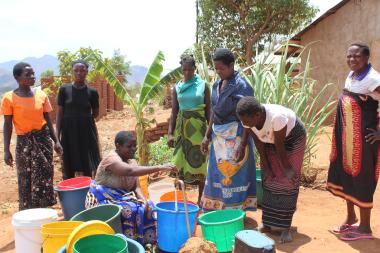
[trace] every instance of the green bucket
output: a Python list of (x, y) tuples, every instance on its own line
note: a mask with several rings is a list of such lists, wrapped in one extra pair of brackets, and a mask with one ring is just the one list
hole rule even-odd
[(112, 204), (103, 204), (105, 205), (100, 205), (80, 212), (73, 216), (70, 220), (73, 221), (82, 221), (84, 222), (94, 220), (98, 220), (106, 222), (109, 225), (114, 229), (116, 233), (123, 233), (122, 229), (121, 220), (121, 212), (122, 208), (120, 206)]
[(198, 220), (198, 223), (202, 225), (202, 230), (203, 236), (206, 240), (214, 242), (216, 245), (218, 252), (228, 252), (232, 250), (233, 243), (235, 234), (240, 231), (244, 229), (244, 222), (245, 212), (240, 209), (228, 209), (224, 210), (220, 210), (214, 211), (201, 215)]
[(120, 237), (114, 235), (104, 234), (100, 234), (96, 235), (92, 235), (80, 239), (74, 244), (73, 249), (73, 253), (105, 253), (103, 252), (112, 253), (128, 253), (128, 244), (126, 240)]
[(257, 200), (257, 204), (261, 206), (263, 197), (263, 189), (262, 184), (261, 169), (256, 169), (256, 192)]

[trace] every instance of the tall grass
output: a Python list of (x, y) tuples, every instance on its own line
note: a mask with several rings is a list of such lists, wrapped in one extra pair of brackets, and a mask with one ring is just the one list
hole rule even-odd
[[(331, 84), (316, 87), (317, 82), (311, 78), (310, 51), (306, 51), (307, 47), (298, 46), (300, 51), (299, 55), (288, 56), (288, 45), (284, 45), (285, 50), (277, 63), (269, 61), (267, 57), (259, 59), (254, 65), (243, 70), (245, 77), (255, 90), (255, 97), (262, 103), (282, 105), (293, 110), (305, 125), (307, 132), (307, 139), (304, 162), (302, 172), (302, 180), (306, 183), (310, 183), (315, 180), (315, 173), (310, 173), (311, 161), (317, 151), (316, 146), (318, 141), (318, 137), (323, 131), (323, 126), (334, 111), (334, 104), (333, 95), (328, 93), (328, 88)], [(299, 66), (301, 55), (307, 54), (306, 60), (302, 71), (295, 72)]]

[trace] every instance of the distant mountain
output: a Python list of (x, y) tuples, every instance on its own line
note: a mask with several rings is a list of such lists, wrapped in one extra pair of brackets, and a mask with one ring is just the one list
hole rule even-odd
[(14, 60), (0, 63), (0, 94), (13, 89), (18, 86), (13, 77), (13, 69), (14, 65), (21, 61), (29, 63), (33, 68), (35, 72), (37, 80), (39, 80), (41, 73), (49, 69), (53, 70), (55, 75), (59, 74), (58, 64), (59, 65), (57, 58), (53, 56), (49, 55), (45, 55), (39, 58), (33, 57), (28, 57), (19, 61), (20, 60)]
[(130, 72), (131, 74), (127, 76), (128, 85), (133, 86), (137, 84), (141, 84), (143, 81), (146, 74), (148, 70), (146, 67), (138, 65), (134, 65), (130, 66)]
[(46, 71), (47, 69), (51, 69), (53, 70), (55, 75), (59, 75), (59, 69), (58, 67), (59, 63), (57, 58), (53, 56), (49, 55), (45, 55), (39, 58), (33, 57), (28, 57), (19, 61), (15, 60), (10, 61), (2, 63), (0, 63), (0, 68), (3, 69), (7, 70), (12, 73), (13, 67), (16, 63), (17, 63), (21, 61), (24, 62), (31, 64), (36, 74), (37, 79), (39, 79), (42, 72)]
[[(39, 58), (33, 57), (28, 57), (19, 61), (15, 60), (0, 63), (0, 93), (4, 93), (17, 87), (17, 84), (13, 77), (12, 71), (15, 64), (21, 61), (31, 64), (35, 71), (36, 75), (37, 82), (39, 81), (41, 73), (49, 69), (53, 70), (55, 75), (59, 75), (59, 63), (57, 58), (53, 56), (49, 55), (45, 55)], [(145, 66), (133, 65), (130, 70), (131, 74), (127, 76), (128, 85), (131, 86), (142, 83), (145, 76), (148, 70)]]
[(11, 72), (5, 69), (0, 68), (0, 93), (2, 93), (13, 89), (17, 87), (16, 81), (15, 81)]

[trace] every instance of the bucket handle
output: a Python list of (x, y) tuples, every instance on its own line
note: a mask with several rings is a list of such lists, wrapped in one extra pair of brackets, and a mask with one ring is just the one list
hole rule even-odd
[(182, 190), (183, 200), (185, 212), (186, 222), (188, 237), (189, 239), (191, 236), (191, 232), (189, 218), (188, 207), (187, 202), (187, 198), (186, 194), (185, 185), (183, 181), (181, 180), (176, 180), (175, 185), (178, 181), (178, 184), (180, 184)]

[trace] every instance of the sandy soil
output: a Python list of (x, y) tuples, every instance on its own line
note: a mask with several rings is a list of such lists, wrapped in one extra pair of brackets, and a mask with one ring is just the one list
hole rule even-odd
[[(298, 204), (298, 209), (295, 215), (293, 225), (297, 231), (294, 235), (294, 242), (287, 244), (276, 244), (277, 252), (284, 252), (315, 253), (319, 252), (330, 253), (349, 253), (353, 252), (372, 253), (376, 253), (380, 252), (380, 220), (378, 219), (380, 211), (380, 194), (378, 190), (375, 195), (375, 206), (373, 210), (372, 226), (374, 235), (376, 239), (368, 241), (360, 241), (349, 243), (340, 241), (337, 237), (328, 230), (343, 221), (345, 213), (345, 201), (334, 197), (323, 189), (326, 177), (326, 171), (328, 164), (328, 160), (330, 149), (330, 137), (331, 129), (327, 129), (327, 134), (321, 135), (318, 144), (318, 151), (312, 163), (313, 168), (318, 169), (319, 173), (315, 186), (312, 188), (302, 188), (300, 192)], [(8, 253), (15, 252), (14, 247), (13, 229), (11, 224), (12, 214), (17, 211), (17, 181), (15, 169), (5, 166), (2, 158), (3, 156), (2, 139), (1, 137), (0, 150), (0, 199), (0, 252)], [(102, 152), (105, 153), (113, 148), (113, 138), (116, 132), (123, 129), (129, 129), (134, 123), (134, 119), (126, 109), (125, 111), (112, 113), (97, 123), (100, 137)], [(256, 212), (247, 212), (246, 228), (255, 228), (261, 221), (261, 209)], [(170, 111), (156, 110), (155, 115), (157, 121), (161, 122), (166, 120), (170, 116)], [(59, 163), (59, 159), (55, 157), (56, 167), (55, 182), (60, 181), (61, 175)], [(189, 195), (196, 199), (196, 191), (190, 191)], [(279, 239), (279, 235), (270, 235), (277, 243)], [(201, 236), (201, 228), (197, 227), (197, 236)], [(12, 144), (13, 150), (15, 141), (13, 138)], [(2, 117), (0, 120), (0, 126), (2, 126)]]

